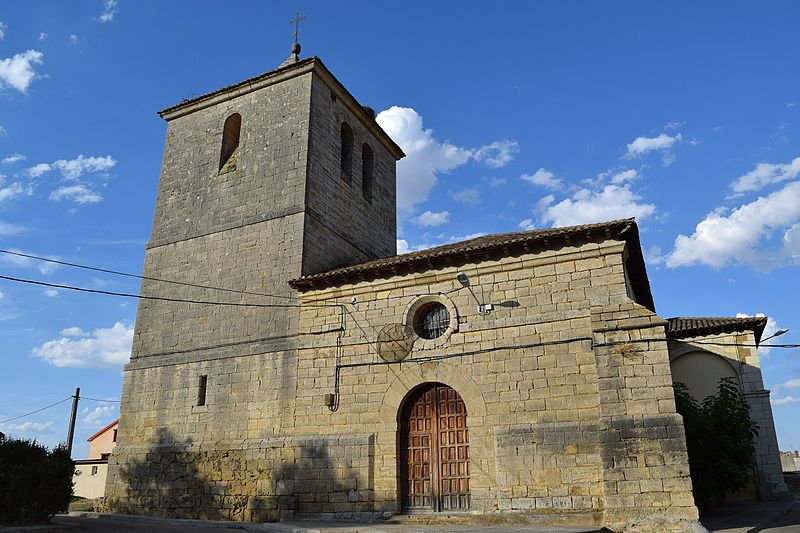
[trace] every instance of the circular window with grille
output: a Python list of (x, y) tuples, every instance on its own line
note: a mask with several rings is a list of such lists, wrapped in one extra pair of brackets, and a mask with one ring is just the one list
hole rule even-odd
[(435, 339), (442, 336), (448, 329), (450, 325), (450, 314), (447, 308), (441, 302), (428, 302), (417, 310), (414, 319), (414, 329), (418, 336), (424, 339)]

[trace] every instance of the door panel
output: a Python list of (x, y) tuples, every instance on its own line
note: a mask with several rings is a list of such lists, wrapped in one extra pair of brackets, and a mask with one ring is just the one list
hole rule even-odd
[(401, 487), (404, 509), (411, 511), (442, 511), (465, 510), (469, 509), (469, 457), (466, 407), (456, 390), (441, 384), (431, 384), (422, 387), (413, 393), (404, 406), (401, 418)]

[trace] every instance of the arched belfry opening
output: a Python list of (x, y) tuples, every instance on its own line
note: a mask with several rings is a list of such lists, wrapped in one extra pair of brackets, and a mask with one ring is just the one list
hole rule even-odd
[(220, 173), (235, 170), (239, 149), (241, 126), (241, 115), (236, 112), (227, 118), (224, 124), (220, 160), (219, 167)]
[(400, 488), (403, 512), (415, 512), (462, 511), (470, 508), (469, 469), (469, 442), (466, 406), (458, 392), (443, 383), (426, 383), (411, 391), (401, 406), (399, 416), (399, 455)]

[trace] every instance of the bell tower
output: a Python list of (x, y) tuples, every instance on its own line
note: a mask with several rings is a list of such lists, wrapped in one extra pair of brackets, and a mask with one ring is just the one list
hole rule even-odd
[[(275, 70), (167, 108), (159, 113), (168, 125), (151, 238), (146, 251), (144, 276), (244, 291), (240, 294), (145, 281), (141, 294), (169, 294), (181, 299), (270, 303), (289, 303), (293, 294), (286, 281), (300, 276), (394, 254), (396, 242), (395, 187), (395, 162), (404, 154), (375, 121), (373, 111), (360, 105), (317, 57), (299, 59), (299, 45), (295, 43), (290, 57)], [(139, 307), (132, 359), (134, 366), (141, 357), (264, 336), (265, 331), (286, 333), (291, 327), (292, 312), (256, 308), (244, 309), (145, 301)], [(258, 297), (247, 293), (272, 294), (280, 298)]]
[[(152, 492), (166, 474), (149, 461), (155, 452), (164, 459), (161, 464), (173, 464), (177, 456), (191, 451), (199, 462), (191, 467), (211, 472), (218, 457), (239, 457), (242, 439), (268, 439), (294, 427), (298, 338), (313, 333), (299, 325), (297, 299), (288, 281), (308, 274), (396, 254), (396, 161), (405, 155), (376, 122), (372, 110), (362, 106), (316, 57), (300, 59), (297, 42), (290, 57), (274, 70), (162, 110), (159, 114), (168, 124), (150, 242), (146, 246), (142, 295), (163, 299), (140, 299), (130, 363), (125, 366), (118, 445), (110, 462), (106, 493), (108, 505), (119, 512), (195, 514), (178, 495), (168, 501)], [(196, 494), (205, 494), (205, 487), (192, 487)]]

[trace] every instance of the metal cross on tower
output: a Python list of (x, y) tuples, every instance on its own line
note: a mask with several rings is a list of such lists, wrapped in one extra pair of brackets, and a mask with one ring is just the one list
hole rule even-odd
[(295, 17), (288, 22), (295, 25), (295, 30), (293, 34), (294, 36), (294, 43), (297, 44), (299, 35), (299, 25), (301, 21), (308, 17), (303, 16), (301, 17), (298, 10)]

